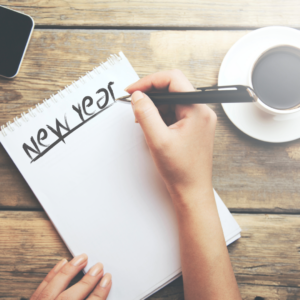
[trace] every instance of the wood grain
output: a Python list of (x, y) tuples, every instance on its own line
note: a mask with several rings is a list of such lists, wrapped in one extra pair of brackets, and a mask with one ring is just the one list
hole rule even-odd
[[(0, 124), (7, 122), (50, 95), (61, 89), (105, 59), (111, 53), (118, 53), (121, 49), (129, 59), (137, 72), (141, 76), (162, 70), (177, 68), (181, 69), (195, 86), (206, 86), (216, 84), (219, 67), (227, 51), (238, 39), (248, 33), (248, 31), (134, 31), (110, 30), (36, 30), (34, 34), (19, 75), (13, 80), (0, 79)], [(218, 116), (218, 123), (215, 140), (213, 176), (214, 186), (231, 211), (242, 212), (300, 212), (300, 141), (281, 144), (269, 144), (252, 139), (241, 132), (229, 121), (220, 105), (212, 105)], [(0, 145), (0, 208), (41, 209), (33, 194), (2, 147)]]
[[(286, 215), (268, 215), (234, 214), (235, 218), (242, 228), (242, 238), (228, 247), (234, 271), (244, 299), (254, 299), (258, 296), (267, 299), (296, 299), (300, 294), (300, 245), (299, 238), (300, 216)], [(13, 299), (28, 298), (39, 283), (56, 262), (65, 256), (70, 260), (71, 256), (56, 232), (51, 223), (43, 212), (10, 212), (0, 211), (0, 254), (0, 299)], [(179, 279), (173, 283), (157, 293), (148, 299), (160, 299), (175, 300), (183, 299), (182, 281)]]
[(239, 284), (239, 289), (243, 300), (298, 300), (300, 297), (300, 288), (288, 287), (263, 286), (258, 284), (254, 285), (256, 286), (251, 285), (243, 284)]
[(299, 27), (300, 23), (299, 17), (300, 11), (300, 5), (298, 0), (268, 0), (236, 1), (232, 0), (204, 1), (192, 0), (188, 1), (182, 0), (172, 0), (162, 1), (156, 0), (148, 1), (144, 0), (130, 1), (124, 1), (116, 0), (112, 1), (78, 0), (63, 0), (65, 1), (53, 0), (49, 1), (43, 0), (28, 1), (16, 0), (13, 1), (5, 0), (1, 4), (14, 9), (23, 11), (33, 17), (37, 25), (51, 26), (55, 25), (64, 26), (92, 26), (115, 27), (125, 26), (130, 27), (201, 27), (205, 28), (224, 27), (239, 28), (244, 27), (251, 28), (275, 25), (281, 25), (295, 27)]

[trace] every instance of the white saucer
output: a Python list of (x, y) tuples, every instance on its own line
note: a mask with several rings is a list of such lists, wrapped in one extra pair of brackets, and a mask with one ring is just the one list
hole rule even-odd
[[(300, 31), (288, 27), (272, 26), (256, 30), (246, 35), (236, 42), (230, 49), (223, 60), (219, 73), (218, 82), (218, 86), (227, 85), (234, 85), (239, 84), (244, 85), (248, 85), (248, 81), (249, 71), (253, 62), (252, 58), (265, 49), (280, 44), (293, 45), (300, 48)], [(233, 104), (222, 104), (224, 111), (233, 124), (246, 134), (256, 139), (267, 142), (276, 143), (291, 141), (300, 138), (300, 115), (295, 116), (288, 116), (284, 119), (272, 115), (264, 112), (254, 104), (250, 103), (245, 104), (241, 103)]]

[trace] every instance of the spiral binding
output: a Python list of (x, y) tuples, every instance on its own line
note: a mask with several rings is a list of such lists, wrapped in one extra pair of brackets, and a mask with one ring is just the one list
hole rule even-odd
[(21, 113), (21, 118), (15, 117), (12, 124), (9, 120), (6, 125), (3, 125), (0, 127), (2, 135), (5, 137), (7, 136), (9, 131), (12, 132), (18, 127), (22, 127), (22, 123), (20, 120), (26, 123), (30, 121), (29, 117), (34, 118), (38, 116), (38, 114), (42, 114), (46, 109), (52, 107), (50, 106), (54, 104), (65, 98), (64, 93), (72, 94), (72, 89), (79, 88), (79, 82), (83, 85), (85, 84), (87, 79), (93, 79), (95, 75), (100, 75), (103, 71), (103, 73), (109, 69), (109, 67), (114, 65), (123, 59), (122, 57), (116, 54), (111, 54), (105, 62), (101, 62), (98, 67), (96, 67), (91, 71), (86, 73), (86, 75), (82, 76), (76, 81), (74, 81), (69, 85), (64, 88), (64, 90), (60, 90), (54, 95), (53, 93), (48, 99), (44, 99), (42, 103), (38, 103), (34, 108), (29, 108), (27, 113), (25, 112)]

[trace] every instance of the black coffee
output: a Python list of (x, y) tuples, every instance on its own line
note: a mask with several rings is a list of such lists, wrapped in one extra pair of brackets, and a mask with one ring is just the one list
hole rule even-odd
[(287, 109), (292, 108), (300, 104), (300, 57), (290, 51), (280, 50), (278, 51), (271, 51), (261, 58), (256, 65), (252, 74), (252, 81), (255, 92), (259, 99), (268, 106), (277, 109)]

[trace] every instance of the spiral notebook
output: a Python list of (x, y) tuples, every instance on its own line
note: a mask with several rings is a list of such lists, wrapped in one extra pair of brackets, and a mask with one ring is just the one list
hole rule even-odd
[[(164, 184), (153, 163), (140, 126), (134, 122), (134, 117), (130, 104), (115, 102), (114, 99), (124, 95), (124, 88), (139, 79), (126, 57), (121, 51), (118, 55), (112, 55), (108, 60), (80, 79), (21, 116), (1, 127), (0, 140), (38, 199), (69, 249), (74, 256), (87, 252), (89, 259), (85, 272), (98, 261), (102, 262), (106, 272), (112, 273), (113, 283), (108, 300), (133, 300), (144, 299), (180, 275), (181, 270), (179, 251), (178, 230), (173, 206)], [(227, 245), (240, 236), (240, 228), (220, 198), (214, 193)]]

